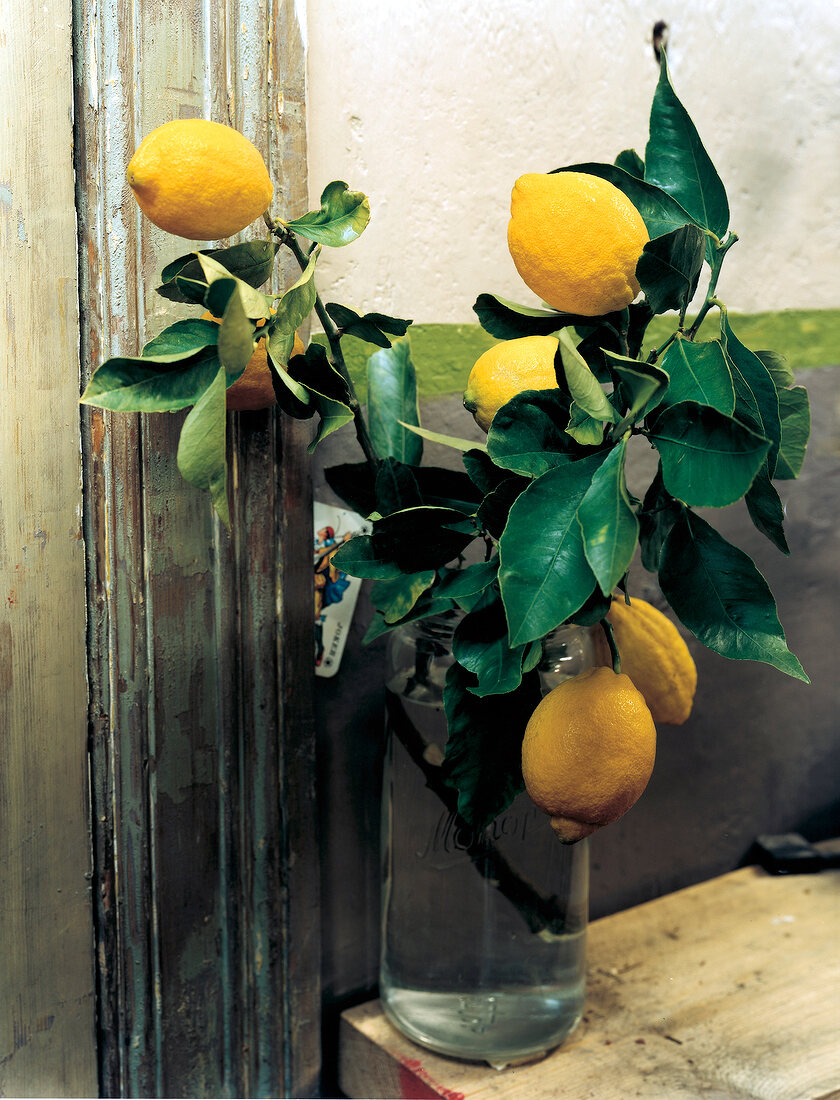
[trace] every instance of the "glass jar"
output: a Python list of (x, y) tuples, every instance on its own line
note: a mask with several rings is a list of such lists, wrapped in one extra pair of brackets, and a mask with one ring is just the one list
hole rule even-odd
[[(451, 639), (461, 614), (454, 612), (403, 626), (392, 633), (389, 648), (388, 733), (383, 796), (383, 887), (380, 995), (386, 1016), (409, 1038), (433, 1051), (470, 1060), (484, 1060), (496, 1067), (541, 1056), (562, 1041), (580, 1021), (584, 997), (585, 936), (588, 906), (588, 842), (563, 846), (550, 827), (548, 818), (523, 794), (485, 830), (472, 830), (457, 813), (455, 795), (441, 784), (437, 774), (447, 740), (442, 695), (447, 668), (452, 664)], [(572, 626), (558, 629), (546, 642), (540, 673), (544, 692), (594, 664), (590, 631)]]

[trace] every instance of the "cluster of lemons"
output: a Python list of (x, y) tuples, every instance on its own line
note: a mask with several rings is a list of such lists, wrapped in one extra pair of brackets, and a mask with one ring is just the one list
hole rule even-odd
[[(597, 667), (565, 682), (545, 696), (530, 718), (523, 742), (522, 767), (527, 790), (562, 840), (572, 843), (622, 815), (639, 798), (651, 775), (656, 750), (656, 721), (681, 725), (690, 713), (696, 685), (696, 668), (685, 643), (671, 621), (645, 601), (614, 599), (608, 614), (626, 671), (615, 674), (606, 640), (602, 639)], [(578, 315), (597, 316), (626, 307), (639, 292), (634, 267), (648, 237), (643, 220), (627, 198), (610, 183), (583, 173), (522, 175), (513, 189), (508, 244), (516, 267), (526, 284), (553, 308)], [(238, 233), (267, 210), (274, 191), (261, 153), (239, 131), (207, 120), (173, 120), (151, 132), (138, 147), (127, 168), (127, 179), (143, 213), (162, 230), (193, 240), (216, 240)], [(556, 387), (554, 363), (559, 341), (551, 336), (535, 336), (501, 343), (480, 356), (469, 377), (464, 402), (482, 428), (487, 431), (497, 410), (521, 390)], [(257, 345), (245, 372), (226, 393), (229, 409), (262, 409), (275, 401), (264, 338)], [(304, 350), (296, 337), (294, 354)]]

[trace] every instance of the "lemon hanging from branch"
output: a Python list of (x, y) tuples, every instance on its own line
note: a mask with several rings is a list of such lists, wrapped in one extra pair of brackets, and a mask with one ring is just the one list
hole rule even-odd
[(261, 154), (245, 136), (231, 127), (201, 119), (172, 120), (155, 129), (144, 138), (127, 167), (127, 180), (142, 211), (154, 224), (170, 233), (193, 240), (217, 240), (237, 233), (263, 214), (272, 200), (273, 186)]
[(532, 173), (521, 176), (514, 185), (511, 200), (511, 217), (508, 228), (508, 247), (518, 272), (530, 289), (556, 310), (587, 316), (598, 316), (627, 307), (641, 290), (635, 276), (636, 263), (649, 237), (642, 217), (626, 196), (608, 181), (584, 173), (564, 172), (549, 174)]
[(539, 390), (555, 388), (557, 384), (554, 362), (559, 344), (558, 339), (552, 336), (529, 336), (499, 343), (482, 354), (472, 368), (464, 395), (464, 405), (484, 431), (488, 431), (497, 411), (523, 390)]

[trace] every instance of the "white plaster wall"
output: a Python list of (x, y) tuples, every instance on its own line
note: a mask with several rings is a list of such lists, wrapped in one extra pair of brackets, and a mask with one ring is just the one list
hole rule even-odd
[(536, 302), (515, 272), (505, 244), (510, 188), (520, 174), (587, 160), (609, 161), (628, 145), (644, 153), (649, 108), (658, 73), (649, 41), (656, 19), (669, 22), (672, 77), (727, 187), (738, 244), (728, 255), (718, 292), (733, 310), (840, 307), (840, 5), (837, 0), (694, 0), (690, 3), (625, 0), (307, 0), (309, 169), (313, 205), (327, 181), (338, 178), (369, 194), (374, 218), (361, 241), (323, 257), (319, 282), (328, 299), (430, 322), (471, 322), (475, 296), (486, 289), (523, 302)]

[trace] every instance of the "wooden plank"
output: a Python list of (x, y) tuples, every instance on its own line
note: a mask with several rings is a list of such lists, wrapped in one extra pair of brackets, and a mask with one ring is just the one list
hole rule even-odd
[[(299, 429), (271, 411), (229, 417), (233, 531), (229, 536), (211, 513), (208, 498), (182, 482), (174, 460), (183, 414), (157, 417), (102, 416), (94, 411), (87, 422), (86, 465), (88, 479), (95, 797), (103, 1092), (109, 1095), (316, 1095), (320, 1063), (317, 999), (319, 976), (313, 739), (309, 677), (300, 675), (301, 652), (312, 653), (309, 474)], [(292, 2), (224, 0), (196, 9), (173, 1), (82, 0), (77, 36), (80, 175), (85, 181), (81, 220), (89, 257), (85, 272), (84, 352), (87, 369), (118, 349), (130, 354), (167, 323), (192, 311), (166, 303), (154, 293), (157, 272), (169, 259), (190, 249), (140, 218), (123, 182), (124, 165), (143, 134), (169, 118), (204, 116), (236, 126), (258, 143), (293, 215), (306, 209), (303, 50)]]
[(795, 1100), (831, 1097), (840, 1089), (840, 1049), (837, 1038), (840, 1015), (840, 952), (836, 933), (840, 916), (840, 871), (807, 876), (771, 876), (752, 866), (594, 922), (589, 933), (587, 1002), (583, 1023), (564, 1046), (542, 1061), (500, 1071), (433, 1055), (408, 1042), (389, 1025), (376, 1001), (345, 1012), (342, 1019), (341, 1086), (350, 1097), (444, 1097), (455, 1100), (489, 1097), (555, 1100), (558, 1095), (620, 1100), (630, 1095), (658, 1100), (701, 1096), (729, 1100)]
[(78, 402), (78, 295), (72, 143), (71, 3), (67, 0), (0, 0), (0, 232), (5, 310), (0, 337), (0, 753), (0, 1096), (93, 1095), (97, 1089), (87, 801), (84, 562), (81, 526), (81, 479)]

